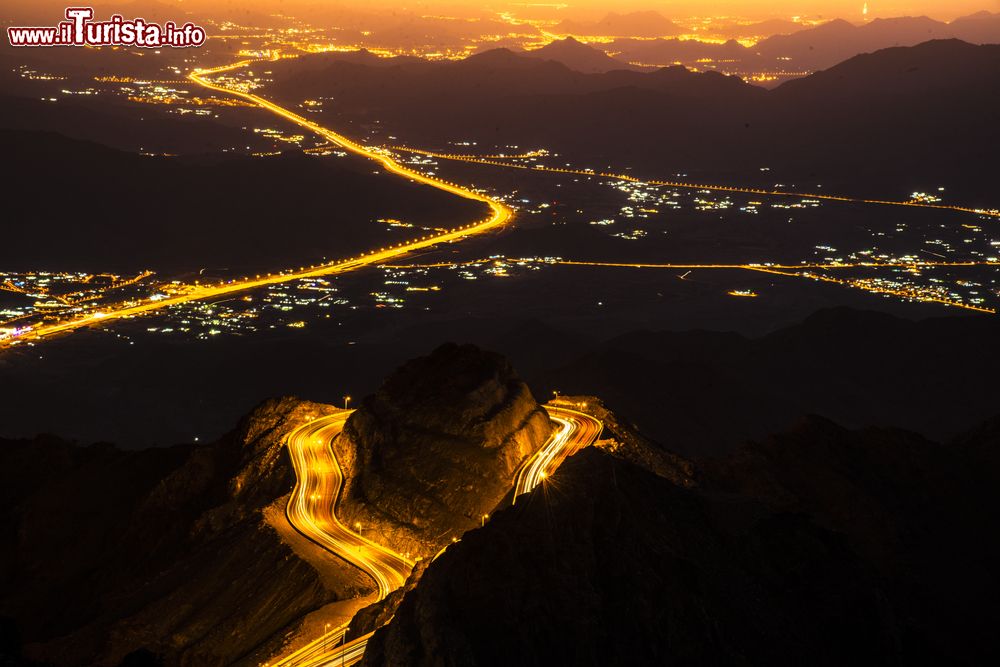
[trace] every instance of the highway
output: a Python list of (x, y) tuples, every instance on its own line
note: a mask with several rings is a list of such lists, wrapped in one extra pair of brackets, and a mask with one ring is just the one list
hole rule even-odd
[(352, 258), (259, 276), (236, 279), (210, 284), (186, 285), (167, 296), (159, 295), (108, 305), (99, 310), (63, 320), (23, 327), (14, 334), (0, 335), (0, 350), (26, 340), (37, 341), (97, 324), (119, 319), (136, 317), (188, 302), (213, 298), (251, 289), (307, 278), (346, 273), (365, 267), (380, 264), (443, 243), (452, 242), (499, 228), (512, 219), (514, 211), (501, 201), (463, 186), (419, 173), (399, 163), (388, 153), (379, 149), (362, 145), (257, 95), (214, 84), (207, 77), (240, 68), (258, 61), (242, 61), (222, 67), (193, 71), (188, 77), (191, 81), (211, 90), (242, 98), (334, 143), (346, 150), (376, 162), (391, 173), (448, 193), (485, 204), (491, 212), (484, 219), (446, 231), (374, 250)]
[[(209, 77), (240, 69), (260, 60), (245, 60), (211, 69), (196, 69), (187, 76), (191, 81), (207, 89), (242, 99), (297, 125), (348, 151), (376, 162), (391, 173), (454, 195), (481, 202), (489, 207), (491, 213), (480, 221), (392, 246), (375, 249), (358, 256), (328, 263), (214, 283), (173, 286), (165, 293), (96, 307), (82, 314), (59, 320), (25, 325), (0, 335), (0, 350), (28, 341), (36, 341), (114, 320), (137, 317), (187, 302), (210, 299), (238, 292), (301, 279), (345, 273), (398, 259), (410, 253), (444, 243), (457, 241), (498, 228), (513, 219), (513, 211), (501, 201), (461, 185), (423, 174), (400, 163), (394, 156), (393, 151), (413, 153), (435, 158), (534, 171), (607, 178), (661, 186), (783, 197), (802, 197), (841, 202), (946, 210), (1000, 218), (1000, 210), (967, 207), (916, 201), (893, 201), (699, 183), (661, 180), (643, 180), (627, 174), (514, 163), (492, 156), (447, 154), (400, 146), (390, 149), (363, 145), (258, 95), (213, 83)], [(942, 299), (946, 305), (958, 305)], [(742, 266), (751, 270), (768, 270)]]
[(529, 492), (541, 483), (567, 458), (581, 449), (591, 445), (596, 441), (602, 430), (601, 422), (589, 415), (582, 412), (550, 403), (546, 407), (552, 421), (557, 424), (557, 429), (541, 449), (524, 464), (516, 476), (513, 503), (516, 503), (517, 497)]
[[(290, 433), (286, 442), (297, 480), (286, 509), (286, 516), (293, 527), (313, 542), (362, 570), (377, 584), (379, 601), (404, 583), (413, 566), (411, 561), (347, 528), (337, 518), (335, 511), (343, 483), (342, 471), (331, 446), (332, 441), (341, 431), (352, 410), (339, 410), (331, 415), (307, 422)], [(323, 664), (336, 652), (338, 665), (342, 659), (347, 665), (356, 662), (348, 654), (358, 650), (357, 659), (363, 654), (363, 644), (359, 650), (355, 642), (340, 647), (347, 629), (346, 623), (330, 631), (276, 663), (284, 667), (304, 667)]]
[(340, 410), (332, 415), (311, 421), (299, 427), (288, 436), (287, 444), (297, 481), (286, 510), (289, 521), (297, 530), (325, 549), (340, 556), (369, 575), (377, 584), (379, 601), (403, 584), (413, 567), (411, 561), (347, 528), (336, 518), (335, 509), (343, 482), (342, 472), (331, 445), (332, 440), (339, 434), (352, 410)]
[[(320, 546), (359, 568), (377, 583), (379, 600), (402, 585), (414, 565), (411, 561), (351, 530), (338, 520), (335, 512), (343, 482), (343, 475), (331, 445), (332, 441), (341, 431), (352, 410), (338, 410), (328, 416), (308, 421), (292, 431), (286, 441), (296, 476), (296, 483), (286, 509), (286, 516), (295, 529)], [(557, 427), (547, 441), (521, 468), (516, 475), (514, 500), (543, 482), (569, 456), (596, 441), (602, 430), (601, 421), (566, 405), (549, 404), (544, 407)], [(323, 665), (351, 665), (361, 660), (370, 634), (342, 645), (347, 626), (342, 624), (273, 664), (273, 667), (319, 667)]]

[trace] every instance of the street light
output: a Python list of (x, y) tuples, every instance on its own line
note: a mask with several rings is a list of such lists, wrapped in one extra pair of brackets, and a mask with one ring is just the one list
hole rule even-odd
[(482, 517), (482, 526), (485, 526), (486, 521), (489, 519), (489, 514), (483, 514)]
[(350, 403), (351, 399), (352, 398), (348, 395), (343, 396), (344, 402), (344, 410), (348, 409), (348, 404)]

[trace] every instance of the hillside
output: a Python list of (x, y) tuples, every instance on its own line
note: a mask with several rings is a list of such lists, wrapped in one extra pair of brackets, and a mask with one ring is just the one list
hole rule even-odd
[(334, 125), (380, 121), (385, 132), (409, 144), (439, 148), (456, 141), (475, 141), (484, 146), (541, 146), (562, 153), (579, 165), (612, 164), (659, 176), (673, 173), (754, 174), (765, 165), (782, 178), (811, 180), (854, 193), (912, 192), (914, 183), (942, 183), (971, 203), (989, 205), (997, 168), (987, 147), (1000, 142), (1000, 128), (985, 111), (1000, 104), (1000, 45), (974, 46), (954, 39), (856, 56), (838, 66), (768, 91), (713, 72), (696, 73), (674, 66), (648, 73), (615, 71), (584, 75), (552, 61), (540, 61), (499, 49), (460, 61), (373, 68), (350, 63), (334, 63), (327, 69), (296, 76), (294, 60), (277, 77), (271, 91), (291, 105), (316, 96), (334, 96), (339, 102), (327, 121)]
[(138, 156), (51, 133), (0, 130), (0, 149), (18, 167), (4, 184), (17, 196), (8, 199), (6, 216), (19, 224), (8, 225), (0, 252), (0, 261), (6, 270), (136, 271), (149, 268), (159, 271), (196, 271), (205, 267), (245, 272), (318, 262), (322, 257), (345, 257), (388, 240), (386, 228), (375, 221), (384, 218), (402, 219), (420, 225), (465, 224), (483, 215), (480, 205), (398, 179), (381, 179), (372, 174), (369, 162), (358, 158), (316, 157), (293, 153), (262, 158), (215, 156), (173, 158)]
[(582, 43), (570, 36), (562, 40), (555, 40), (540, 48), (525, 52), (525, 56), (559, 62), (572, 70), (585, 73), (603, 73), (620, 69), (633, 70), (640, 69), (625, 62), (611, 57), (602, 51)]
[(370, 592), (373, 584), (350, 565), (327, 556), (282, 527), (284, 501), (295, 480), (280, 435), (306, 411), (324, 408), (288, 400), (264, 403), (225, 438), (209, 446), (175, 446), (126, 453), (107, 444), (81, 447), (51, 438), (0, 443), (3, 472), (3, 573), (0, 615), (15, 620), (25, 655), (57, 665), (115, 665), (131, 652), (142, 648), (162, 657), (167, 665), (255, 665), (283, 645), (291, 632), (318, 608)]
[(419, 583), (406, 594), (393, 620), (370, 640), (364, 665), (613, 664), (954, 664), (969, 665), (990, 662), (996, 653), (988, 629), (996, 620), (992, 599), (998, 589), (991, 562), (1000, 554), (1000, 541), (982, 533), (997, 505), (998, 469), (982, 465), (981, 451), (995, 452), (998, 440), (980, 435), (962, 446), (933, 444), (906, 432), (883, 430), (853, 432), (813, 419), (794, 430), (701, 469), (699, 488), (683, 488), (640, 467), (593, 448), (568, 459), (545, 488), (536, 489), (528, 501), (497, 514), (488, 525), (467, 535), (428, 567)]
[(923, 17), (902, 17), (876, 20), (857, 25), (842, 19), (831, 20), (809, 28), (779, 20), (743, 27), (734, 37), (756, 32), (766, 37), (753, 45), (745, 46), (734, 39), (722, 44), (677, 38), (637, 39), (632, 36), (625, 36), (607, 43), (605, 48), (621, 60), (652, 65), (679, 62), (700, 68), (707, 61), (709, 67), (723, 67), (730, 71), (751, 72), (786, 71), (798, 73), (826, 69), (854, 56), (893, 47), (910, 46), (937, 39), (957, 39), (976, 44), (1000, 44), (1000, 14), (981, 12), (946, 23)]

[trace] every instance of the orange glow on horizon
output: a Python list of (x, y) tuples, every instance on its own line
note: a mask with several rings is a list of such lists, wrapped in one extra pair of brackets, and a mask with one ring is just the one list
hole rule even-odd
[[(563, 0), (554, 3), (486, 2), (479, 0), (433, 0), (402, 8), (393, 0), (330, 0), (324, 3), (311, 0), (158, 0), (155, 4), (151, 0), (147, 3), (162, 12), (166, 7), (176, 7), (178, 11), (199, 15), (225, 14), (230, 20), (241, 16), (259, 18), (278, 14), (309, 19), (322, 17), (331, 26), (339, 21), (354, 22), (359, 16), (380, 17), (386, 22), (397, 21), (402, 14), (446, 22), (472, 21), (501, 12), (511, 12), (523, 17), (542, 17), (549, 19), (597, 20), (610, 13), (622, 14), (637, 11), (655, 11), (672, 20), (694, 17), (740, 17), (756, 19), (804, 17), (829, 19), (840, 18), (859, 22), (865, 19), (926, 15), (939, 20), (949, 20), (982, 10), (1000, 12), (1000, 3), (996, 0), (882, 0), (747, 0), (716, 0), (709, 2), (678, 0), (668, 4), (654, 0)], [(15, 15), (60, 12), (71, 4), (61, 0), (7, 0), (8, 14)], [(94, 6), (99, 15), (105, 7), (121, 10), (123, 3), (99, 2), (82, 4)], [(140, 12), (147, 0), (123, 5)]]

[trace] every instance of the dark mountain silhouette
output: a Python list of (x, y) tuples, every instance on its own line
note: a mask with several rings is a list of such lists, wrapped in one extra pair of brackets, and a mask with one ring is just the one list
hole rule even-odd
[(858, 26), (842, 19), (836, 19), (813, 28), (786, 35), (779, 35), (763, 40), (753, 47), (753, 51), (769, 58), (788, 58), (795, 67), (802, 69), (822, 69), (858, 54), (893, 46), (911, 45), (944, 36), (946, 24), (925, 17), (900, 19), (878, 19), (868, 24)]
[[(866, 105), (877, 106), (873, 100), (885, 101), (912, 96), (926, 96), (930, 104), (932, 95), (947, 97), (951, 106), (976, 96), (976, 87), (1000, 77), (1000, 45), (978, 46), (957, 40), (935, 40), (915, 47), (885, 49), (873, 54), (861, 54), (835, 66), (804, 78), (788, 82), (775, 90), (772, 96), (781, 104), (810, 104), (819, 107), (829, 104), (836, 99), (849, 105), (852, 112), (864, 99)], [(927, 123), (929, 131), (933, 124)]]
[(777, 35), (761, 41), (749, 50), (770, 59), (790, 57), (790, 66), (797, 70), (813, 70), (824, 69), (859, 54), (897, 46), (913, 46), (926, 41), (940, 39), (960, 39), (973, 43), (1000, 43), (1000, 21), (984, 17), (960, 19), (950, 24), (923, 17), (902, 17), (876, 20), (860, 25), (855, 25), (841, 19), (834, 20), (816, 27), (786, 35)]
[[(953, 437), (970, 424), (990, 417), (1000, 394), (988, 379), (994, 368), (1000, 372), (1000, 357), (979, 352), (999, 329), (993, 318), (940, 318), (911, 322), (880, 314), (843, 308), (820, 311), (799, 324), (756, 339), (720, 332), (635, 332), (606, 342), (534, 382), (539, 395), (550, 388), (574, 394), (595, 394), (614, 406), (622, 417), (630, 419), (644, 434), (691, 458), (728, 451), (748, 438), (762, 437), (778, 430), (805, 414), (816, 413), (853, 427), (879, 424), (903, 427), (940, 439)], [(720, 406), (726, 406), (726, 420), (713, 417)], [(926, 379), (932, 373), (933, 385)]]
[(722, 28), (721, 32), (735, 37), (752, 36), (770, 36), (782, 34), (790, 34), (807, 28), (801, 24), (789, 19), (777, 18), (773, 18), (746, 25), (737, 25), (727, 28)]
[(586, 73), (603, 73), (615, 70), (627, 69), (631, 70), (640, 69), (623, 61), (608, 56), (604, 51), (589, 46), (578, 41), (572, 37), (568, 37), (562, 40), (556, 40), (538, 49), (525, 52), (526, 56), (559, 62), (573, 70)]
[(897, 46), (913, 46), (933, 39), (959, 39), (976, 44), (992, 44), (1000, 42), (1000, 15), (983, 12), (946, 23), (923, 17), (906, 17), (876, 20), (858, 26), (839, 18), (808, 29), (793, 23), (796, 29), (776, 29), (771, 33), (761, 30), (763, 34), (772, 35), (751, 46), (745, 46), (733, 40), (723, 45), (694, 40), (666, 39), (643, 40), (626, 37), (609, 42), (607, 49), (622, 60), (653, 65), (678, 62), (689, 66), (698, 66), (698, 61), (711, 60), (709, 66), (739, 72), (756, 72), (779, 71), (806, 72), (825, 69), (859, 54)]
[(1000, 12), (992, 13), (985, 11), (981, 11), (967, 16), (958, 18), (951, 22), (950, 27), (955, 37), (974, 43), (995, 43), (1000, 42)]
[(381, 121), (386, 131), (412, 144), (441, 147), (452, 141), (476, 140), (484, 145), (537, 145), (559, 150), (585, 166), (614, 164), (662, 175), (679, 172), (756, 171), (761, 165), (858, 193), (910, 192), (916, 183), (942, 183), (969, 202), (990, 207), (997, 166), (988, 147), (1000, 140), (1000, 126), (983, 110), (997, 107), (1000, 90), (1000, 45), (975, 46), (956, 40), (937, 40), (906, 48), (895, 48), (855, 57), (827, 71), (767, 91), (716, 73), (694, 73), (676, 66), (648, 73), (620, 71), (583, 75), (554, 62), (527, 58), (506, 50), (489, 51), (455, 63), (417, 63), (378, 69), (339, 62), (322, 71), (297, 75), (289, 62), (271, 92), (290, 103), (321, 94), (338, 99), (332, 123)]

